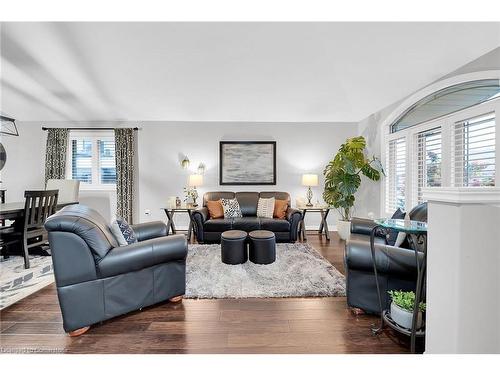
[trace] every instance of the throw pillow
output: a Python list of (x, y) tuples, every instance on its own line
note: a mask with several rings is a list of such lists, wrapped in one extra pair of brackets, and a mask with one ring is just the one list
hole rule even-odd
[(207, 201), (206, 205), (209, 212), (209, 215), (210, 219), (214, 219), (223, 218), (224, 216), (224, 212), (221, 200), (217, 200), (219, 201)]
[(273, 218), (275, 203), (275, 198), (273, 197), (271, 198), (259, 198), (257, 208), (257, 217), (264, 218)]
[[(402, 245), (406, 238), (407, 234), (403, 232), (399, 232), (396, 240), (394, 246), (399, 247)], [(406, 213), (404, 217), (404, 220), (410, 220), (410, 218), (409, 213)]]
[(286, 212), (288, 208), (288, 201), (286, 200), (279, 200), (275, 199), (274, 211), (273, 216), (276, 218), (281, 219), (285, 219), (286, 215)]
[(221, 203), (223, 207), (224, 214), (224, 218), (237, 218), (242, 217), (242, 213), (238, 202), (236, 198), (231, 199), (222, 198)]
[(136, 243), (137, 239), (133, 230), (131, 226), (123, 218), (117, 217), (112, 221), (110, 228), (113, 234), (120, 246), (125, 246), (129, 244)]
[[(395, 246), (396, 241), (400, 232), (391, 229), (387, 237), (387, 244), (393, 246)], [(399, 207), (394, 213), (391, 218), (392, 219), (404, 219), (405, 215), (405, 214)]]

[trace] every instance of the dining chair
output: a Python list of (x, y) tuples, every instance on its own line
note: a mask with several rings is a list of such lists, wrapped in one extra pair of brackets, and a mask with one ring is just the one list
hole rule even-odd
[(21, 232), (25, 267), (26, 269), (30, 268), (29, 255), (29, 249), (33, 247), (47, 243), (48, 239), (44, 224), (47, 218), (56, 212), (56, 210), (58, 199), (58, 190), (42, 190), (40, 191), (25, 191), (24, 224), (22, 234)]
[(46, 190), (59, 190), (58, 201), (61, 202), (79, 202), (79, 193), (80, 181), (76, 180), (68, 179), (49, 179), (46, 184)]

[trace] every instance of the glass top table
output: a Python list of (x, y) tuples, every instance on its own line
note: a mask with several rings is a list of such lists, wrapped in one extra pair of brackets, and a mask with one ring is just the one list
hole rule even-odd
[(423, 234), (427, 232), (427, 223), (418, 221), (398, 219), (380, 218), (382, 219), (375, 219), (374, 221), (376, 224), (385, 228), (407, 233), (412, 234)]

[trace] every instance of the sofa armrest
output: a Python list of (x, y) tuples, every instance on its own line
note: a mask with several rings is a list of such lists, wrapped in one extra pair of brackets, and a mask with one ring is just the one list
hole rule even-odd
[(192, 221), (194, 222), (196, 235), (198, 243), (203, 243), (204, 241), (204, 223), (208, 220), (209, 216), (208, 208), (206, 207), (202, 207), (197, 209), (192, 212)]
[[(375, 243), (375, 259), (378, 273), (389, 275), (408, 280), (413, 280), (417, 277), (417, 273), (415, 257), (415, 251), (383, 244), (381, 243)], [(345, 252), (345, 262), (347, 270), (355, 270), (373, 273), (373, 264), (371, 252), (370, 242), (362, 240), (350, 240), (346, 243)], [(422, 259), (424, 253), (419, 253), (419, 259)]]
[(180, 234), (178, 235), (167, 236), (141, 241), (125, 246), (113, 248), (97, 265), (100, 277), (103, 278), (141, 270), (159, 264), (176, 261), (185, 261), (187, 254), (187, 241), (185, 235)]
[(159, 237), (167, 236), (167, 227), (164, 222), (160, 221), (156, 221), (152, 222), (144, 223), (132, 225), (132, 228), (135, 234), (137, 239), (139, 242)]
[[(351, 233), (361, 234), (365, 235), (370, 236), (371, 234), (372, 229), (378, 225), (372, 220), (371, 219), (359, 218), (355, 217), (351, 219)], [(381, 233), (376, 233), (376, 236), (383, 238), (385, 238), (386, 237), (380, 234)]]
[(299, 224), (303, 217), (303, 215), (301, 211), (294, 208), (288, 207), (287, 211), (286, 212), (286, 218), (290, 223), (290, 241), (294, 242), (295, 241), (297, 240), (298, 232), (298, 228)]

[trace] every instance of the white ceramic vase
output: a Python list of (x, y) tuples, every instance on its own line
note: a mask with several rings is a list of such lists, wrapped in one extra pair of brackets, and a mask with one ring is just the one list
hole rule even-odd
[(351, 223), (350, 221), (338, 220), (337, 225), (337, 229), (339, 236), (342, 240), (348, 240), (350, 236), (351, 232)]
[[(399, 325), (405, 328), (410, 329), (412, 328), (413, 313), (403, 309), (398, 306), (392, 302), (390, 308), (391, 318)], [(417, 330), (422, 327), (422, 313), (419, 310), (417, 320)]]

